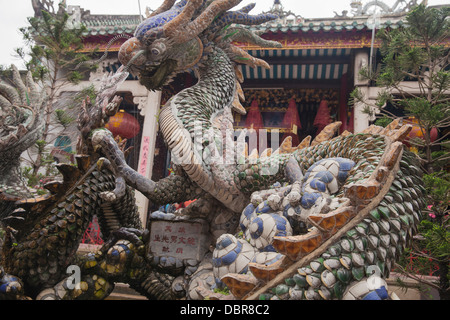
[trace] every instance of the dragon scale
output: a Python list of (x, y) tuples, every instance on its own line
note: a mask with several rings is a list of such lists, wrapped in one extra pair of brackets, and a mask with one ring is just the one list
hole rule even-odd
[[(119, 203), (113, 203), (107, 208), (102, 207), (103, 200), (99, 197), (100, 192), (113, 190), (115, 186), (115, 177), (107, 170), (100, 171), (94, 170), (83, 180), (71, 189), (63, 201), (50, 205), (48, 213), (42, 216), (39, 221), (23, 228), (19, 234), (15, 236), (16, 245), (12, 246), (4, 260), (11, 263), (3, 265), (6, 272), (19, 276), (33, 294), (32, 297), (36, 295), (44, 288), (51, 287), (61, 280), (61, 274), (65, 274), (68, 265), (75, 263), (74, 256), (83, 235), (94, 215), (98, 216), (103, 236), (108, 237), (109, 233), (123, 225), (130, 227), (141, 228), (141, 220), (128, 216), (124, 213), (134, 207), (134, 196), (129, 189)], [(34, 200), (29, 203), (25, 201), (17, 206), (33, 210)], [(36, 207), (43, 204), (39, 202)]]
[[(161, 111), (160, 115), (161, 130), (175, 158), (174, 163), (178, 162), (191, 179), (204, 190), (210, 193), (225, 205), (236, 212), (241, 211), (245, 200), (242, 194), (235, 188), (233, 181), (223, 181), (223, 177), (230, 176), (231, 170), (218, 178), (215, 175), (213, 159), (210, 163), (209, 168), (205, 167), (203, 154), (211, 147), (219, 147), (215, 150), (223, 150), (221, 128), (212, 128), (212, 134), (206, 136), (210, 141), (200, 141), (196, 143), (196, 134), (200, 133), (202, 136), (209, 131), (216, 117), (228, 118), (220, 120), (224, 123), (229, 120), (231, 105), (234, 98), (236, 87), (236, 81), (233, 67), (227, 56), (218, 48), (213, 48), (214, 52), (206, 62), (207, 66), (199, 70), (200, 81), (194, 86), (184, 90), (169, 101)], [(195, 153), (194, 146), (202, 145), (199, 153)], [(225, 163), (225, 172), (231, 166)], [(224, 152), (218, 155), (223, 160)], [(224, 110), (228, 110), (228, 116)]]
[[(387, 136), (368, 133), (338, 137), (314, 147), (303, 149), (293, 154), (302, 168), (309, 168), (311, 164), (325, 158), (344, 157), (352, 159), (357, 163), (352, 169), (345, 184), (335, 196), (343, 198), (343, 205), (332, 211), (312, 215), (307, 218), (312, 228), (298, 235), (274, 237), (273, 245), (277, 252), (287, 256), (270, 266), (250, 262), (251, 275), (226, 274), (222, 279), (237, 298), (256, 299), (272, 297), (274, 299), (349, 299), (362, 298), (347, 293), (363, 278), (370, 277), (375, 270), (379, 270), (377, 275), (386, 278), (395, 262), (416, 231), (416, 226), (422, 217), (421, 210), (425, 204), (423, 184), (419, 165), (413, 154), (407, 153), (403, 154), (401, 144), (393, 143)], [(281, 205), (268, 205), (266, 198), (249, 204), (255, 208), (271, 208), (264, 213), (277, 212), (281, 215), (287, 210)], [(279, 179), (272, 177), (267, 183), (272, 183)], [(284, 196), (287, 192), (279, 192)], [(389, 162), (390, 169), (386, 166)]]

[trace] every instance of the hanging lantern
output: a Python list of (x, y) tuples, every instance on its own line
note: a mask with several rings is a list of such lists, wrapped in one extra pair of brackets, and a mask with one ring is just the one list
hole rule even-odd
[[(406, 122), (412, 125), (412, 129), (406, 138), (404, 142), (408, 147), (412, 147), (411, 146), (408, 142), (410, 140), (415, 138), (419, 138), (423, 140), (425, 140), (424, 136), (424, 132), (420, 125), (419, 126), (418, 121), (415, 117), (410, 117)], [(432, 128), (430, 131), (430, 142), (434, 142), (438, 137), (438, 132), (437, 128)]]
[(298, 131), (302, 129), (302, 128), (299, 115), (297, 108), (297, 106), (294, 99), (291, 99), (287, 110), (285, 114), (283, 120), (282, 125), (285, 129), (286, 128), (291, 130), (283, 135), (281, 142), (289, 136), (291, 136), (293, 145), (299, 145)]
[(252, 129), (256, 130), (260, 129), (264, 127), (263, 119), (259, 109), (258, 102), (255, 100), (253, 100), (249, 111), (246, 118), (245, 126)]
[(319, 134), (331, 121), (331, 118), (330, 113), (328, 107), (328, 103), (325, 99), (320, 102), (320, 105), (315, 118), (313, 125), (317, 128), (317, 133), (315, 134)]
[(130, 114), (121, 110), (114, 115), (114, 116), (110, 118), (109, 122), (104, 127), (112, 132), (115, 137), (119, 136), (123, 139), (130, 139), (135, 137), (140, 131), (140, 125), (136, 118)]

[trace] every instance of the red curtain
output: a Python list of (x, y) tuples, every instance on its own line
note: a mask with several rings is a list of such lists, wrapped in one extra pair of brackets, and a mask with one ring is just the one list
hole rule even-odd
[[(302, 128), (298, 111), (297, 106), (294, 99), (291, 99), (287, 110), (283, 119), (282, 126), (285, 128), (291, 130), (284, 134), (281, 141), (282, 141), (289, 136), (293, 137), (292, 138), (292, 145), (297, 146), (300, 142), (298, 137), (298, 133)], [(292, 132), (294, 125), (297, 126), (297, 132)]]
[(263, 119), (261, 114), (259, 108), (257, 100), (253, 100), (249, 111), (246, 118), (245, 125), (248, 129), (249, 128), (253, 127), (253, 129), (258, 130), (263, 128), (264, 126)]
[(330, 113), (328, 107), (328, 103), (325, 99), (320, 102), (320, 105), (315, 118), (313, 125), (317, 128), (317, 133), (315, 134), (319, 134), (331, 121), (331, 118)]

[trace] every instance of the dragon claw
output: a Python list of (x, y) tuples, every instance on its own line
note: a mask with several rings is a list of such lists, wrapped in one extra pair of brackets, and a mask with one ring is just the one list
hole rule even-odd
[[(143, 240), (145, 239), (145, 234), (146, 236), (145, 230), (141, 230), (133, 228), (126, 228), (122, 227), (122, 228), (112, 231), (110, 239), (109, 238), (108, 243), (114, 243), (120, 240), (126, 240), (132, 243), (136, 246), (140, 246), (144, 244)], [(110, 246), (106, 246), (108, 250)]]
[(117, 198), (116, 194), (114, 192), (106, 191), (108, 192), (104, 192), (100, 193), (100, 197), (103, 198), (101, 199), (107, 202), (114, 202)]
[(24, 287), (22, 281), (17, 277), (10, 275), (6, 273), (5, 272), (1, 266), (0, 269), (0, 297), (8, 299), (16, 299), (21, 297), (24, 296)]

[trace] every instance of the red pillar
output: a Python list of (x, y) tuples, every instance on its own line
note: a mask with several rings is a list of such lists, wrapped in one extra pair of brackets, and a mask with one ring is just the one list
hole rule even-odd
[(340, 134), (344, 131), (349, 129), (348, 126), (347, 122), (348, 116), (348, 75), (346, 72), (341, 78), (340, 92), (339, 105), (339, 119), (342, 123), (341, 127), (340, 128)]

